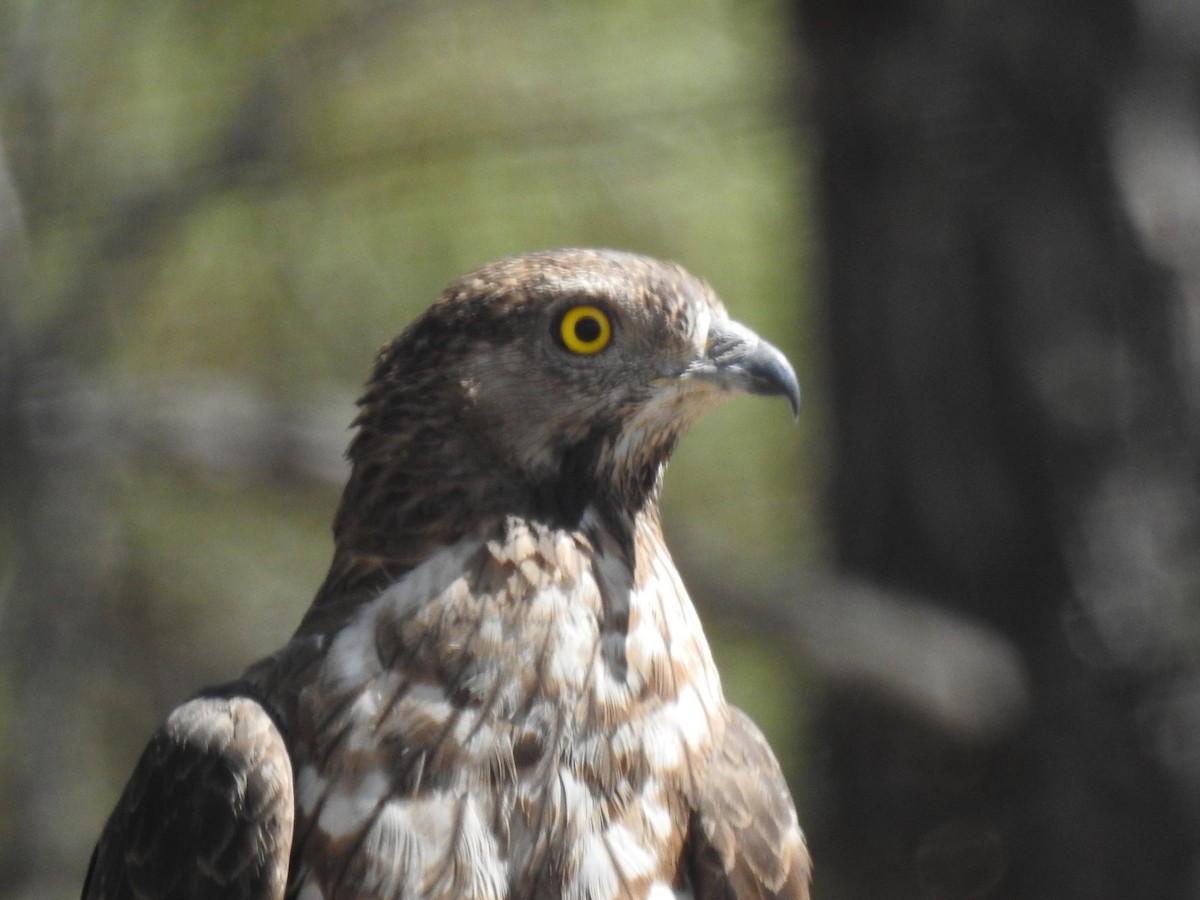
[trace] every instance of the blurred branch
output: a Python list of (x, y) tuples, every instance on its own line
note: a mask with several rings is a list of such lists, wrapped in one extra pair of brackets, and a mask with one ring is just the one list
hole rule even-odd
[(177, 459), (201, 472), (225, 475), (245, 482), (270, 478), (324, 482), (340, 485), (348, 474), (343, 454), (348, 438), (348, 419), (352, 396), (331, 387), (314, 392), (329, 398), (309, 401), (307, 405), (286, 404), (243, 381), (216, 372), (199, 372), (149, 383), (132, 380), (106, 380), (60, 369), (53, 379), (42, 380), (28, 404), (29, 430), (36, 445), (84, 441), (118, 464), (144, 460)]
[(987, 741), (1013, 726), (1029, 710), (1029, 674), (1016, 648), (995, 630), (952, 613), (916, 595), (890, 590), (837, 573), (783, 570), (740, 572), (717, 554), (697, 552), (696, 543), (684, 541), (677, 556), (708, 621), (724, 620), (796, 653), (820, 669), (825, 680), (857, 683), (926, 719), (943, 730), (966, 740)]

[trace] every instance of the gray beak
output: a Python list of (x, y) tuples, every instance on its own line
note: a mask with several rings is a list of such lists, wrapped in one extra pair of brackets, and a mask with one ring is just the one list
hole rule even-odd
[(683, 379), (707, 382), (726, 391), (768, 396), (782, 395), (788, 399), (794, 419), (798, 417), (800, 402), (800, 390), (794, 370), (781, 351), (738, 322), (725, 320), (712, 322), (704, 355), (688, 366), (683, 375)]

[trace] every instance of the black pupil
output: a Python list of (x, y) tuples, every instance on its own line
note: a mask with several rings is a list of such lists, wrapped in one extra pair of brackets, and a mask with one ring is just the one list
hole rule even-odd
[(587, 344), (593, 343), (600, 338), (602, 330), (601, 323), (593, 316), (588, 315), (580, 318), (574, 323), (574, 329), (575, 337), (581, 342)]

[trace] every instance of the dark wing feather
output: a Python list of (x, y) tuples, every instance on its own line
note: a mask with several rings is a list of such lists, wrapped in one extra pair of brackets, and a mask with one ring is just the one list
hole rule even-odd
[(283, 897), (292, 837), (294, 809), (291, 762), (280, 731), (262, 706), (246, 696), (198, 698), (178, 707), (150, 741), (104, 830), (94, 852), (82, 896), (84, 900), (150, 900), (154, 898), (229, 898), (233, 900), (264, 900)]
[(715, 748), (708, 768), (694, 798), (686, 850), (689, 875), (697, 900), (747, 900), (751, 898), (783, 898), (805, 900), (809, 897), (810, 859), (785, 779), (764, 737), (745, 713), (730, 707), (730, 717), (720, 745)]

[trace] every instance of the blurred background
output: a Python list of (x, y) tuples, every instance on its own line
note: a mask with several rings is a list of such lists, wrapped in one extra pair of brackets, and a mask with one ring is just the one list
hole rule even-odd
[(1176, 0), (752, 0), (545, 2), (530, 0), (309, 0), (220, 4), (180, 0), (0, 0), (0, 899), (77, 896), (93, 841), (152, 728), (199, 685), (226, 679), (288, 638), (325, 571), (353, 404), (375, 351), (458, 274), (508, 252), (572, 245), (616, 246), (674, 259), (713, 283), (735, 315), (780, 345), (796, 363), (807, 397), (799, 428), (780, 403), (737, 401), (703, 421), (676, 454), (664, 500), (668, 538), (708, 627), (729, 696), (762, 723), (787, 770), (816, 861), (817, 898), (1200, 898), (1200, 6)]

